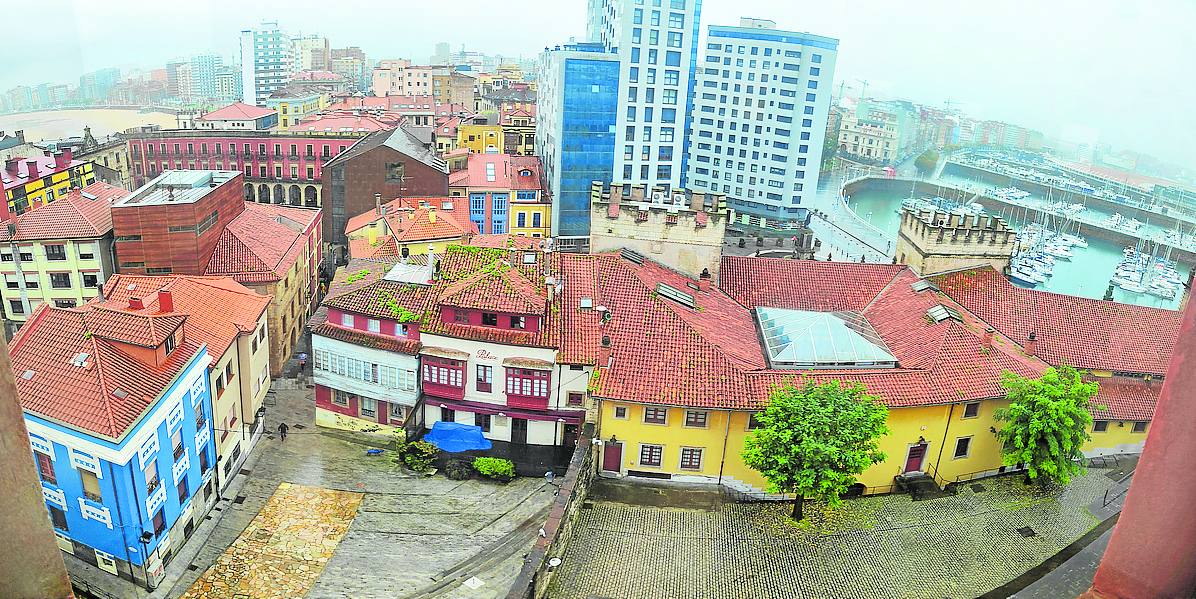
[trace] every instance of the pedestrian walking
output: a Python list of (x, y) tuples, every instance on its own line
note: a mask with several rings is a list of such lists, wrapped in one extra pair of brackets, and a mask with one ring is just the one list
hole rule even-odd
[(287, 424), (284, 422), (278, 425), (278, 430), (281, 440), (281, 441), (285, 441), (289, 428)]
[(305, 373), (306, 366), (308, 355), (305, 353), (300, 353), (299, 358), (300, 373)]

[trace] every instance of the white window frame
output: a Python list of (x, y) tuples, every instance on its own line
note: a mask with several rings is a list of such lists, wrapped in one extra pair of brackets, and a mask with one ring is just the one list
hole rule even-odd
[[(953, 448), (952, 459), (965, 459), (969, 458), (972, 447), (971, 443), (972, 443), (973, 438), (972, 434), (967, 436), (957, 437)], [(966, 439), (967, 441), (967, 449), (963, 456), (958, 454), (959, 443)]]

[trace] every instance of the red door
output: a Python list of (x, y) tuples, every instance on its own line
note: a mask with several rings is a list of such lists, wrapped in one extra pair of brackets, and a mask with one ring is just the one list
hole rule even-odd
[(602, 470), (610, 472), (620, 472), (621, 466), (622, 443), (616, 442), (607, 442), (604, 444)]
[(910, 446), (904, 472), (921, 471), (927, 445), (924, 443), (912, 446)]

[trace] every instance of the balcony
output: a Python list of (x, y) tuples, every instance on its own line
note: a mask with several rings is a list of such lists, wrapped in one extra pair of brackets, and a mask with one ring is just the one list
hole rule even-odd
[(185, 446), (181, 443), (173, 448), (173, 457), (176, 461), (185, 454)]
[(84, 497), (90, 501), (97, 503), (102, 503), (102, 497), (100, 493), (94, 493), (85, 489), (84, 492)]
[(514, 408), (522, 408), (544, 410), (548, 410), (548, 396), (542, 396), (538, 397), (507, 393), (506, 396), (507, 405)]
[(147, 495), (151, 495), (160, 487), (161, 483), (159, 476), (153, 476), (155, 477), (147, 481), (146, 486), (146, 491)]
[(251, 152), (244, 152), (242, 155), (243, 159), (247, 160), (251, 160), (253, 157), (253, 153)]
[(464, 398), (465, 392), (464, 386), (455, 386), (431, 382), (425, 379), (423, 382), (423, 389), (426, 394), (441, 398), (460, 400)]

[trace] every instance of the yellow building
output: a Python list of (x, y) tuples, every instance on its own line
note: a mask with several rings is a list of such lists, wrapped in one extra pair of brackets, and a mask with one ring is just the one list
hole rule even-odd
[(73, 159), (72, 150), (68, 148), (56, 153), (46, 150), (44, 156), (30, 157), (14, 157), (6, 159), (0, 177), (6, 202), (1, 216), (7, 219), (10, 215), (19, 214), (51, 202), (65, 195), (73, 188), (82, 188), (96, 181), (92, 163)]
[(316, 114), (328, 106), (329, 95), (325, 93), (309, 93), (293, 94), (284, 89), (276, 92), (266, 100), (267, 108), (277, 111), (278, 117), (278, 129), (285, 131), (307, 117)]
[(531, 237), (549, 237), (551, 233), (551, 199), (545, 186), (540, 159), (534, 156), (514, 156), (500, 153), (464, 154), (458, 148), (457, 153), (447, 158), (450, 165), (449, 184), (450, 195), (468, 202), (469, 216), (482, 234), (509, 234)]
[(400, 198), (349, 219), (346, 226), (349, 258), (373, 258), (377, 259), (425, 255), (429, 252), (442, 255), (450, 245), (464, 245), (479, 230), (470, 221), (465, 206), (458, 206), (458, 201), (449, 197)]
[[(966, 298), (961, 304), (902, 265), (873, 265), (733, 257), (724, 258), (719, 273), (694, 281), (636, 255), (604, 254), (603, 279), (618, 282), (619, 293), (598, 292), (609, 314), (598, 332), (609, 356), (601, 358), (589, 391), (599, 403), (597, 435), (603, 445), (600, 468), (608, 473), (718, 483), (746, 492), (764, 492), (767, 481), (743, 463), (741, 451), (752, 426), (752, 414), (767, 404), (770, 389), (785, 383), (858, 382), (889, 407), (889, 433), (879, 441), (887, 459), (862, 473), (855, 490), (862, 493), (891, 492), (896, 476), (912, 472), (924, 473), (943, 486), (1010, 470), (1003, 465), (994, 411), (1008, 404), (999, 381), (1005, 371), (1033, 378), (1048, 367), (1039, 355), (1055, 353), (1035, 339), (1019, 344), (1016, 332), (996, 332), (974, 314), (983, 299)], [(1143, 341), (1146, 354), (1160, 356), (1145, 363), (1125, 363), (1121, 376), (1099, 378), (1101, 389), (1093, 403), (1093, 439), (1082, 450), (1087, 457), (1141, 451), (1159, 385), (1143, 373), (1165, 367), (1167, 341)], [(1129, 308), (1163, 330), (1179, 324), (1171, 311)], [(1088, 368), (1121, 356), (1111, 347), (1093, 348)], [(720, 276), (717, 289), (709, 280)]]
[(504, 144), (508, 152), (519, 155), (530, 156), (535, 155), (535, 131), (536, 127), (534, 111), (518, 109), (501, 112), (500, 122), (504, 132)]
[(129, 194), (126, 190), (99, 181), (79, 190), (73, 190), (53, 202), (0, 223), (0, 271), (5, 281), (0, 291), (3, 301), (3, 316), (12, 333), (41, 303), (51, 303), (57, 307), (73, 307), (81, 305), (98, 294), (98, 285), (114, 274), (110, 202), (115, 198)]
[(255, 292), (227, 277), (117, 275), (106, 284), (105, 302), (152, 314), (171, 312), (185, 315), (186, 337), (204, 343), (213, 359), (208, 371), (213, 401), (213, 414), (220, 483), (223, 488), (241, 466), (264, 431), (261, 409), (270, 385), (269, 366), (270, 362), (267, 311), (271, 298)]
[(504, 154), (504, 136), (502, 126), (497, 124), (466, 124), (462, 123), (457, 126), (457, 141), (456, 148), (468, 148), (471, 152), (480, 154), (484, 153), (495, 154)]

